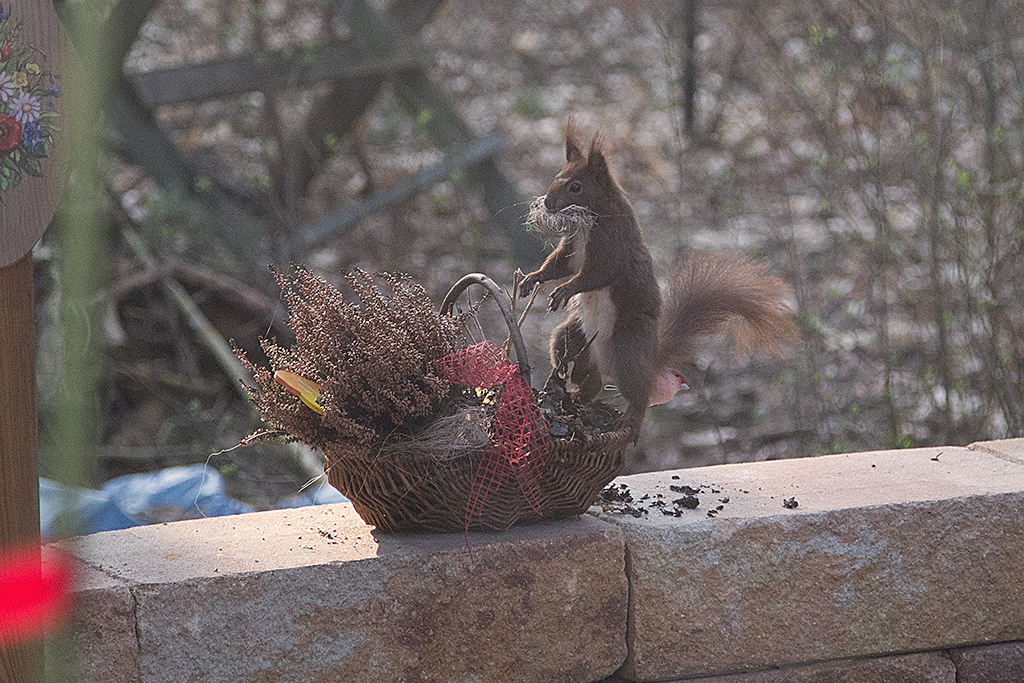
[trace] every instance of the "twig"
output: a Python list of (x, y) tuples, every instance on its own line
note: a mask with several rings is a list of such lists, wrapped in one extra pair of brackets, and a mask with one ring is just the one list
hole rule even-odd
[(95, 305), (105, 302), (117, 302), (130, 293), (154, 283), (158, 281), (162, 273), (152, 270), (143, 269), (126, 274), (118, 278), (96, 294), (94, 299), (91, 303)]
[(125, 377), (137, 382), (159, 385), (170, 390), (215, 396), (221, 392), (221, 386), (219, 382), (198, 378), (189, 377), (172, 371), (159, 369), (147, 363), (124, 364), (120, 363), (114, 365), (112, 369), (116, 375)]
[[(255, 383), (251, 375), (240, 362), (229, 345), (202, 312), (177, 280), (165, 273), (159, 277), (162, 286), (175, 303), (199, 338), (210, 350), (240, 396), (248, 403), (249, 398), (247, 392), (235, 378), (240, 378), (247, 386), (255, 387)], [(125, 226), (121, 231), (126, 242), (147, 270), (160, 273), (160, 268), (137, 232)], [(292, 448), (293, 458), (305, 474), (314, 477), (322, 476), (323, 472), (318, 459), (309, 449), (297, 445)]]
[[(521, 329), (526, 317), (539, 293), (541, 288), (539, 284), (534, 287), (526, 306), (519, 318), (517, 324)], [(525, 277), (521, 270), (517, 269), (514, 274), (514, 281), (512, 299), (513, 304), (512, 309), (515, 310), (515, 302), (518, 298), (520, 286)]]
[(283, 317), (274, 315), (280, 305), (278, 301), (251, 287), (231, 276), (181, 258), (176, 256), (171, 256), (166, 259), (173, 272), (184, 278), (222, 291), (235, 298), (243, 305), (252, 310), (264, 312), (272, 317), (271, 326), (281, 334), (291, 334)]
[(185, 66), (133, 74), (129, 78), (146, 107), (152, 107), (183, 102), (209, 100), (263, 89), (271, 85), (276, 88), (291, 87), (307, 87), (322, 81), (340, 78), (363, 78), (397, 69), (420, 67), (426, 59), (407, 46), (397, 46), (395, 51), (383, 59), (365, 54), (351, 41), (332, 40), (318, 45), (270, 51), (264, 43), (250, 54), (215, 59)]
[(473, 141), (456, 151), (448, 154), (440, 163), (422, 170), (404, 179), (393, 186), (376, 192), (368, 198), (347, 206), (334, 214), (307, 225), (297, 231), (296, 235), (301, 247), (307, 249), (315, 247), (352, 229), (358, 222), (371, 215), (388, 209), (396, 204), (409, 198), (464, 167), (475, 164), (496, 154), (502, 146), (502, 137), (491, 135)]
[[(162, 286), (185, 317), (189, 325), (208, 349), (212, 352), (218, 363), (229, 378), (241, 378), (246, 385), (255, 388), (255, 381), (238, 359), (229, 345), (202, 312), (177, 280), (166, 273), (158, 277)], [(124, 227), (121, 232), (126, 242), (147, 270), (159, 272), (158, 265), (139, 235), (132, 229)], [(237, 382), (231, 381), (239, 393), (247, 402), (248, 396), (245, 390)]]

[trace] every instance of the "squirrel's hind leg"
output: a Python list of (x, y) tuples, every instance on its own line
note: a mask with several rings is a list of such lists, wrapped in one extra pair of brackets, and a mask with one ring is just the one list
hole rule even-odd
[(617, 319), (611, 338), (612, 353), (611, 355), (614, 365), (616, 383), (620, 392), (629, 405), (626, 415), (626, 422), (634, 431), (634, 443), (650, 400), (654, 385), (657, 338), (657, 319), (643, 314)]
[(575, 314), (572, 314), (552, 332), (550, 349), (552, 370), (544, 388), (554, 385), (562, 388), (582, 402), (590, 401), (603, 389), (603, 383), (601, 375), (589, 352), (589, 347), (592, 340), (587, 339), (580, 320)]

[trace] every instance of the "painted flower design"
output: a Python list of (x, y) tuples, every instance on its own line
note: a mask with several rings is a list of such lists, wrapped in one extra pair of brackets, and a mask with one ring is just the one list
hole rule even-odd
[(42, 131), (42, 124), (38, 121), (31, 121), (23, 125), (21, 136), (21, 143), (23, 147), (30, 149), (36, 146), (39, 142)]
[(0, 114), (0, 155), (5, 155), (9, 154), (17, 148), (20, 142), (22, 130), (22, 126), (16, 119), (9, 115), (5, 114)]
[(41, 104), (39, 99), (24, 91), (13, 100), (11, 107), (11, 115), (23, 125), (31, 122), (38, 121), (41, 108)]
[(53, 72), (46, 51), (21, 39), (21, 22), (17, 17), (17, 7), (7, 0), (0, 0), (0, 99), (0, 202), (5, 202), (5, 194), (18, 187), (26, 176), (44, 177), (46, 161), (50, 156), (57, 132), (59, 116), (55, 103), (62, 94), (60, 85), (61, 75)]

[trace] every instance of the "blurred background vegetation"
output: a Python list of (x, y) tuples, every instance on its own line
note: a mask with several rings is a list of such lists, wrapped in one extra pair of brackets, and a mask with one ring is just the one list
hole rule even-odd
[[(64, 329), (83, 320), (102, 357), (100, 388), (90, 409), (99, 437), (91, 483), (126, 473), (206, 460), (228, 477), (234, 495), (260, 507), (295, 493), (310, 475), (290, 450), (272, 445), (226, 451), (258, 425), (224, 349), (229, 339), (257, 358), (261, 334), (288, 341), (283, 307), (267, 266), (301, 262), (335, 285), (352, 268), (409, 273), (439, 301), (460, 275), (479, 270), (510, 286), (514, 269), (535, 267), (545, 250), (520, 224), (530, 199), (544, 191), (562, 164), (561, 126), (571, 113), (585, 130), (602, 130), (611, 148), (613, 169), (633, 202), (661, 276), (694, 248), (756, 255), (793, 286), (802, 340), (785, 359), (736, 358), (727, 344), (711, 345), (687, 374), (693, 389), (651, 412), (639, 445), (628, 453), (629, 472), (859, 450), (950, 444), (1024, 435), (1024, 18), (1019, 0), (850, 2), (665, 0), (661, 2), (447, 0), (124, 0), (102, 8), (108, 57), (86, 66), (110, 73), (96, 205), (102, 228), (96, 264), (102, 289), (84, 308), (64, 300), (57, 262), (67, 243), (53, 230), (35, 250), (42, 475), (61, 480), (50, 426), (63, 407), (54, 367)], [(535, 312), (524, 325), (537, 380), (546, 376), (546, 337), (559, 318)]]

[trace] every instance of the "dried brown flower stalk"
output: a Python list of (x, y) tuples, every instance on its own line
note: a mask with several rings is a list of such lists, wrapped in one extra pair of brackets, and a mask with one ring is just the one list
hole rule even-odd
[[(271, 368), (253, 366), (243, 351), (236, 349), (237, 356), (253, 374), (259, 389), (248, 392), (257, 410), (267, 423), (316, 448), (332, 442), (353, 441), (365, 445), (380, 443), (393, 434), (411, 434), (447, 409), (453, 394), (452, 386), (434, 372), (433, 362), (455, 350), (459, 336), (460, 320), (437, 314), (424, 289), (406, 276), (384, 273), (374, 276), (358, 269), (345, 278), (358, 298), (358, 304), (346, 301), (343, 294), (298, 265), (290, 275), (274, 271), (289, 312), (289, 325), (296, 335), (295, 345), (286, 349), (267, 339), (261, 340)], [(274, 381), (275, 370), (288, 370), (318, 383), (322, 389), (323, 417), (311, 410)], [(254, 443), (275, 438), (275, 431), (251, 434), (243, 443)], [(383, 280), (390, 292), (382, 291), (375, 279)]]

